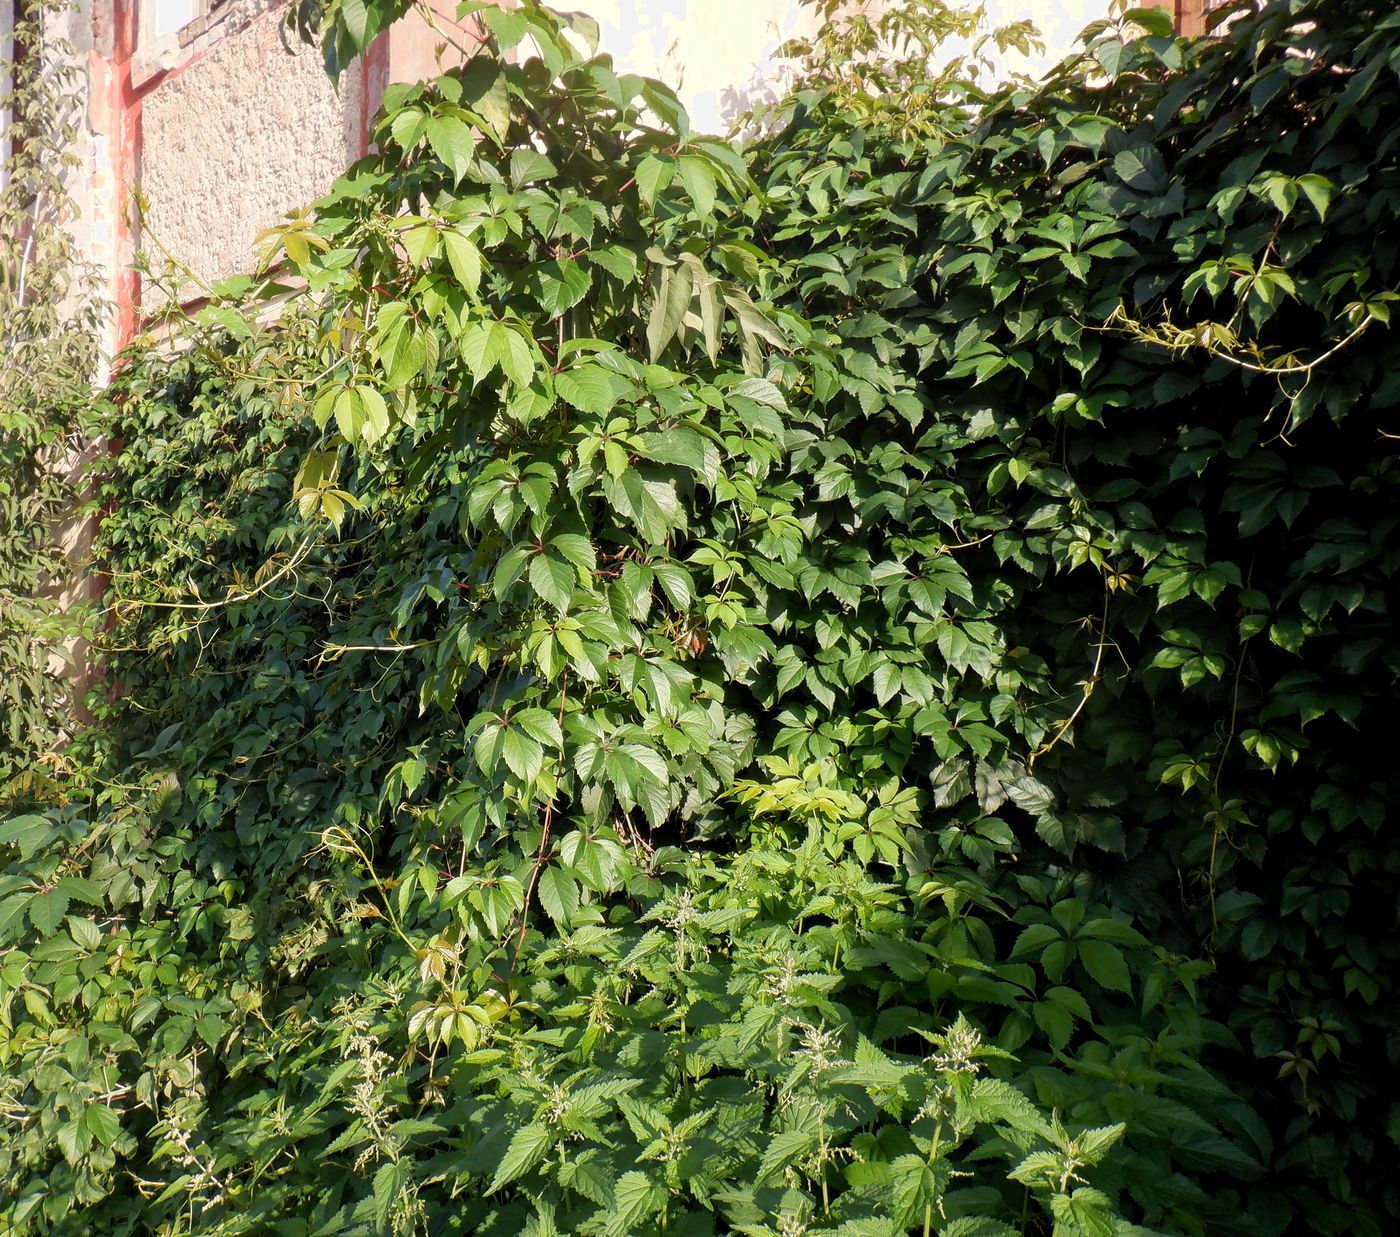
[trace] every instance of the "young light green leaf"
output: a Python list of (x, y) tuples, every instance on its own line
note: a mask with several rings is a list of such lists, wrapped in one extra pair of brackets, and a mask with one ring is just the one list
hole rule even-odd
[(347, 442), (354, 443), (359, 439), (362, 425), (364, 421), (364, 407), (359, 387), (344, 387), (334, 399), (334, 416), (338, 430)]

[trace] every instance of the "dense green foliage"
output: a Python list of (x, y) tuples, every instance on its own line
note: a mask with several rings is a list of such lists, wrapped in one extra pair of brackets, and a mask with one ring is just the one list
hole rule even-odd
[(89, 401), (96, 358), (95, 336), (101, 313), (88, 268), (78, 255), (70, 229), (74, 213), (67, 182), (78, 159), (72, 150), (79, 107), (79, 76), (70, 49), (49, 30), (62, 6), (38, 4), (26, 7), (13, 29), (0, 39), (0, 62), (7, 70), (0, 84), (0, 111), (7, 115), (0, 173), (0, 461), (0, 806), (13, 779), (28, 787), (51, 772), (36, 757), (54, 755), (64, 729), (71, 694), (55, 670), (80, 628), (77, 609), (61, 612), (53, 598), (68, 569), (53, 531), (74, 504), (72, 447), (81, 410)]
[[(1400, 20), (1379, 5), (1298, 2), (1246, 17), (1220, 42), (1184, 44), (1141, 13), (1142, 39), (1105, 25), (1044, 87), (982, 96), (970, 64), (928, 77), (926, 41), (964, 24), (935, 5), (912, 6), (882, 30), (858, 24), (809, 47), (801, 86), (739, 146), (692, 136), (672, 95), (582, 51), (590, 26), (534, 7), (478, 15), (493, 38), (464, 71), (387, 97), (374, 154), (268, 244), (310, 287), (288, 305), (274, 276), (229, 284), (190, 324), (187, 351), (138, 350), (98, 416), (126, 445), (103, 479), (116, 699), (62, 803), (0, 825), (0, 997), (9, 1224), (38, 1231), (643, 1233), (1384, 1232), (1400, 1213), (1386, 1170), (1395, 1150), (1377, 1081), (1394, 1067), (1395, 857), (1381, 830), (1396, 780), (1376, 741), (1394, 683), (1395, 468), (1385, 421), (1400, 391), (1387, 350), (1395, 267)], [(539, 55), (502, 59), (529, 34)]]

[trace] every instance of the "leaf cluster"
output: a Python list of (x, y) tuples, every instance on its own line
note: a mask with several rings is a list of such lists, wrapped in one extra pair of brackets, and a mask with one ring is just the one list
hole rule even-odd
[[(585, 18), (467, 5), (483, 48), (461, 71), (387, 95), (371, 154), (314, 207), (266, 236), (268, 270), (217, 288), (176, 356), (140, 350), (97, 416), (127, 444), (102, 482), (117, 698), (85, 743), (84, 803), (7, 824), (0, 971), (16, 1136), (4, 1154), (14, 1225), (165, 1226), (166, 1231), (1063, 1233), (1381, 1231), (1398, 1206), (1384, 1172), (1390, 1118), (1374, 1081), (1392, 1067), (1395, 860), (1382, 831), (1395, 776), (1379, 748), (1393, 680), (1394, 460), (1384, 426), (1400, 393), (1386, 347), (1395, 262), (1395, 16), (1365, 3), (1302, 1), (1249, 10), (1215, 41), (1175, 40), (1151, 9), (1097, 27), (1044, 85), (983, 93), (971, 68), (927, 84), (915, 64), (953, 18), (929, 3), (814, 49), (805, 77), (740, 143), (694, 136), (672, 93), (595, 55)], [(1277, 370), (1334, 351), (1299, 384)], [(363, 45), (342, 7), (327, 28)], [(1200, 346), (1163, 347), (1186, 320)], [(904, 53), (873, 54), (904, 28)]]

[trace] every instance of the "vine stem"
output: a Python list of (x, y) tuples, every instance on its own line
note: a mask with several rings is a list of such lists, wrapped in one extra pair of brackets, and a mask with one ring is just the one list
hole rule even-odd
[(1351, 332), (1332, 347), (1310, 362), (1288, 366), (1278, 366), (1256, 365), (1221, 352), (1212, 351), (1212, 355), (1228, 363), (1250, 371), (1275, 376), (1283, 376), (1299, 374), (1311, 374), (1313, 370), (1339, 352), (1363, 333), (1375, 319), (1369, 315)]
[[(1242, 641), (1237, 655), (1232, 690), (1231, 709), (1228, 729), (1222, 745), (1212, 782), (1212, 797), (1216, 813), (1221, 813), (1220, 785), (1225, 762), (1236, 733), (1238, 723), (1240, 690), (1248, 645), (1253, 638), (1252, 634)], [(1217, 815), (1216, 825), (1213, 829), (1207, 877), (1211, 911), (1211, 931), (1209, 942), (1212, 947), (1218, 928), (1218, 916), (1216, 894), (1216, 863), (1221, 831), (1220, 821), (1221, 817)], [(1253, 558), (1245, 582), (1246, 588), (1252, 587), (1254, 564)]]
[[(541, 836), (520, 916), (520, 923), (511, 957), (510, 974), (515, 972), (528, 930), (530, 908), (546, 858), (551, 835), (555, 796), (551, 796), (545, 807)], [(567, 695), (567, 670), (561, 679), (561, 694), (557, 721), (561, 729), (566, 709)], [(563, 761), (562, 747), (557, 765)], [(557, 781), (556, 777), (555, 795), (557, 795)]]
[(472, 63), (485, 49), (492, 37), (486, 30), (482, 19), (479, 14), (474, 15), (474, 21), (477, 27), (478, 46), (473, 50), (469, 50), (451, 34), (441, 26), (431, 4), (421, 0), (413, 6), (426, 25), (464, 58), (463, 68)]
[[(940, 1147), (942, 1131), (942, 1124), (941, 1119), (935, 1127), (927, 1162), (931, 1169), (936, 1163)], [(933, 1200), (928, 1200), (925, 1205), (924, 1214), (923, 1237), (931, 1237), (932, 1225)]]
[[(394, 910), (388, 892), (381, 882), (370, 858), (351, 833), (342, 826), (335, 826), (323, 836), (323, 843), (329, 850), (347, 849), (357, 856), (364, 865), (383, 902), (388, 921), (396, 934), (414, 955), (418, 954), (418, 946), (405, 933)], [(329, 840), (334, 834), (336, 841)]]
[(351, 652), (368, 652), (401, 653), (413, 651), (437, 643), (432, 640), (420, 640), (405, 644), (326, 645), (318, 656), (318, 664), (338, 659), (343, 654)]
[(1095, 658), (1089, 677), (1085, 680), (1081, 699), (1069, 717), (1062, 723), (1052, 739), (1032, 753), (1027, 763), (1027, 772), (1032, 772), (1037, 759), (1051, 751), (1065, 735), (1086, 706), (1092, 695), (1099, 678), (1103, 653), (1109, 642), (1106, 637), (1106, 630), (1108, 603), (1108, 593), (1106, 588)]
[(146, 601), (134, 599), (118, 599), (103, 613), (108, 614), (125, 607), (206, 612), (250, 600), (262, 594), (303, 563), (316, 544), (316, 538), (308, 538), (289, 559), (286, 565), (271, 577), (251, 590), (242, 590), (217, 601), (204, 601), (187, 603)]
[(1152, 328), (1132, 319), (1120, 304), (1101, 327), (1075, 320), (1081, 328), (1102, 332), (1109, 332), (1119, 329), (1139, 342), (1177, 352), (1195, 347), (1202, 348), (1211, 356), (1248, 371), (1275, 377), (1302, 375), (1310, 377), (1313, 371), (1352, 343), (1377, 319), (1370, 311), (1355, 328), (1325, 351), (1311, 361), (1287, 365), (1256, 364), (1232, 355), (1200, 338), (1192, 332), (1178, 328), (1168, 321), (1164, 329)]

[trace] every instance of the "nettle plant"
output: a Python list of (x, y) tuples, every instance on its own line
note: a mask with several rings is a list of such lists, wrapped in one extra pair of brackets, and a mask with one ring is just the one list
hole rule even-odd
[[(746, 145), (694, 136), (673, 94), (594, 55), (592, 23), (539, 8), (463, 5), (465, 66), (387, 95), (372, 155), (265, 241), (270, 273), (225, 284), (183, 328), (184, 352), (139, 347), (97, 417), (126, 444), (102, 481), (116, 698), (84, 744), (71, 807), (0, 826), (13, 859), (0, 890), (8, 1139), (0, 1153), (12, 1225), (182, 1232), (1005, 1233), (1384, 1231), (1383, 1112), (1357, 1080), (1389, 1060), (1382, 988), (1389, 945), (1351, 917), (1348, 880), (1389, 906), (1393, 863), (1377, 839), (1385, 777), (1348, 729), (1385, 706), (1393, 462), (1375, 428), (1395, 397), (1384, 353), (1392, 266), (1394, 16), (1346, 5), (1276, 5), (1203, 46), (1180, 41), (1153, 9), (1099, 25), (1045, 87), (989, 92), (972, 61), (929, 77), (924, 51), (966, 20), (929, 2), (826, 36)], [(299, 8), (336, 70), (402, 8)]]

